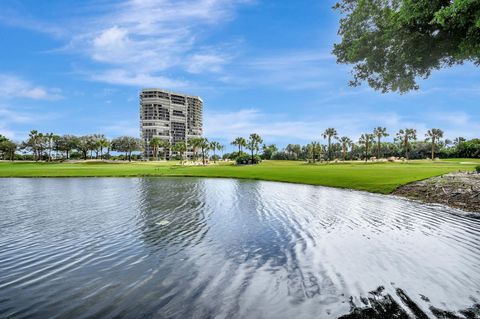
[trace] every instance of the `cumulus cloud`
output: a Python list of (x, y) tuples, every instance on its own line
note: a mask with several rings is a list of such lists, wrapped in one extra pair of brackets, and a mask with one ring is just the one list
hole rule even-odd
[[(228, 61), (228, 54), (219, 51), (220, 44), (213, 47), (203, 46), (202, 40), (211, 28), (223, 24), (231, 19), (237, 6), (248, 1), (230, 0), (201, 0), (197, 1), (189, 0), (131, 0), (113, 4), (109, 9), (107, 14), (97, 16), (80, 28), (72, 27), (71, 34), (66, 51), (80, 52), (95, 61), (103, 63), (112, 69), (105, 70), (102, 76), (93, 72), (91, 79), (98, 81), (127, 85), (151, 85), (151, 80), (160, 80), (160, 84), (165, 85), (170, 89), (169, 83), (178, 88), (178, 82), (169, 78), (166, 73), (173, 69), (191, 73), (210, 72), (219, 72)], [(119, 74), (123, 75), (117, 78), (108, 75)]]

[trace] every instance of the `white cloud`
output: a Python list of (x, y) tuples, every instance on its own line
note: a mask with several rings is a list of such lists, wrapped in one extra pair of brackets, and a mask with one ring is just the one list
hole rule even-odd
[(338, 77), (338, 67), (335, 62), (335, 58), (331, 54), (320, 51), (301, 50), (279, 53), (269, 56), (257, 57), (238, 64), (238, 68), (221, 77), (220, 80), (227, 84), (238, 86), (247, 86), (254, 85), (273, 86), (288, 90), (299, 90), (323, 88), (335, 77)]
[(27, 98), (39, 100), (57, 100), (63, 97), (59, 94), (59, 89), (48, 89), (38, 86), (34, 85), (28, 81), (16, 76), (12, 75), (0, 74), (0, 97), (11, 98)]
[(141, 73), (130, 72), (123, 69), (112, 69), (101, 73), (93, 73), (90, 77), (94, 80), (108, 83), (113, 84), (118, 84), (134, 86), (140, 87), (142, 86), (166, 88), (175, 89), (182, 88), (188, 85), (188, 82), (174, 80), (163, 76), (159, 76)]
[(5, 136), (11, 139), (15, 139), (21, 137), (17, 132), (9, 127), (13, 125), (23, 124), (34, 123), (39, 120), (40, 117), (32, 114), (23, 112), (15, 111), (10, 108), (4, 106), (0, 106), (0, 134)]
[[(228, 0), (201, 0), (197, 1), (189, 0), (131, 0), (112, 5), (105, 15), (99, 16), (79, 27), (71, 27), (71, 37), (68, 45), (65, 49), (72, 52), (80, 52), (95, 61), (103, 63), (113, 68), (101, 74), (93, 74), (92, 80), (125, 85), (141, 86), (152, 85), (152, 80), (160, 80), (155, 86), (178, 87), (180, 82), (168, 79), (166, 73), (172, 70), (179, 70), (191, 73), (209, 72), (218, 73), (227, 61), (227, 55), (219, 49), (223, 44), (208, 47), (201, 45), (211, 29), (226, 22), (231, 19), (237, 5), (249, 1)], [(121, 74), (120, 77), (109, 76), (113, 74)]]
[(116, 26), (114, 26), (103, 31), (103, 32), (93, 39), (93, 59), (100, 61), (107, 62), (114, 60), (121, 60), (125, 58), (123, 53), (127, 48), (129, 44), (129, 40), (127, 34), (127, 30), (119, 28)]
[(49, 23), (36, 20), (28, 16), (28, 14), (24, 10), (20, 13), (3, 7), (0, 13), (0, 23), (11, 26), (25, 29), (30, 30), (37, 32), (48, 34), (54, 37), (61, 37), (66, 35), (66, 31), (64, 27), (58, 26), (53, 25)]
[(139, 136), (140, 134), (140, 130), (138, 122), (132, 121), (116, 121), (115, 123), (116, 124), (106, 125), (99, 127), (99, 130), (104, 133), (111, 137), (124, 136), (122, 135), (133, 136)]
[(213, 72), (217, 73), (222, 71), (222, 66), (227, 62), (227, 58), (219, 55), (209, 54), (194, 54), (189, 60), (186, 64), (186, 70), (191, 73), (198, 74), (204, 72)]
[(0, 135), (2, 135), (10, 139), (15, 139), (16, 137), (15, 133), (7, 128), (0, 122)]

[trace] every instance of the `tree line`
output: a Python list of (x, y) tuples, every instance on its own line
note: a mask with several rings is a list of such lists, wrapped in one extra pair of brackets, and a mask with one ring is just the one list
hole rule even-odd
[(164, 160), (166, 160), (169, 152), (174, 152), (177, 154), (173, 159), (184, 160), (185, 158), (185, 153), (190, 149), (193, 153), (193, 159), (201, 158), (204, 165), (206, 162), (209, 157), (209, 152), (213, 151), (212, 159), (215, 161), (219, 158), (215, 152), (224, 150), (224, 146), (216, 141), (210, 141), (204, 137), (199, 137), (189, 138), (187, 142), (179, 141), (181, 142), (172, 143), (168, 140), (157, 137), (153, 137), (150, 141), (148, 145), (151, 149), (153, 154), (153, 159), (159, 160), (161, 154)]
[[(462, 137), (456, 138), (452, 141), (448, 139), (443, 140), (444, 133), (441, 129), (435, 128), (428, 130), (423, 139), (419, 138), (416, 129), (410, 128), (400, 129), (395, 135), (393, 142), (385, 142), (384, 138), (390, 136), (385, 127), (376, 127), (370, 132), (362, 134), (356, 142), (347, 136), (340, 136), (335, 128), (327, 128), (321, 135), (325, 142), (313, 141), (305, 145), (295, 144), (288, 144), (282, 151), (274, 144), (262, 144), (260, 159), (291, 160), (308, 160), (312, 162), (320, 161), (347, 160), (368, 160), (394, 157), (407, 159), (424, 159), (428, 157), (434, 160), (436, 156), (447, 157), (455, 157), (476, 158), (480, 157), (480, 139), (473, 139), (468, 141)], [(238, 148), (238, 152), (227, 153), (223, 157), (232, 159), (244, 155), (243, 149), (247, 147), (247, 140), (239, 136), (230, 143)]]
[(123, 154), (122, 157), (130, 161), (132, 158), (132, 153), (143, 149), (142, 140), (134, 137), (126, 136), (122, 136), (109, 140), (102, 134), (93, 134), (81, 136), (69, 135), (57, 135), (53, 133), (43, 133), (33, 129), (29, 134), (27, 139), (20, 143), (15, 143), (0, 134), (0, 159), (6, 159), (11, 160), (23, 158), (17, 155), (15, 151), (21, 151), (29, 154), (22, 157), (37, 161), (42, 160), (51, 161), (55, 158), (69, 159), (74, 158), (89, 159), (87, 158), (106, 159), (111, 157), (110, 151), (115, 151)]
[[(429, 157), (434, 160), (436, 156), (445, 157), (453, 157), (476, 158), (480, 157), (480, 139), (467, 140), (461, 136), (453, 140), (443, 139), (444, 133), (441, 129), (435, 128), (429, 129), (422, 140), (415, 129), (411, 128), (400, 129), (395, 135), (393, 142), (383, 141), (390, 135), (385, 127), (376, 127), (370, 132), (362, 134), (356, 142), (347, 136), (340, 136), (335, 128), (327, 128), (321, 135), (325, 142), (313, 141), (305, 145), (295, 144), (289, 144), (281, 150), (274, 144), (264, 144), (262, 137), (255, 133), (250, 134), (248, 138), (240, 137), (235, 138), (231, 143), (238, 151), (223, 154), (222, 158), (234, 160), (241, 164), (258, 163), (261, 159), (322, 161), (344, 160), (368, 160), (392, 157), (408, 159), (423, 159)], [(6, 160), (23, 159), (43, 160), (80, 158), (85, 159), (105, 159), (116, 158), (129, 160), (142, 158), (139, 154), (131, 155), (135, 152), (143, 151), (145, 146), (149, 147), (153, 156), (149, 160), (170, 159), (184, 160), (186, 152), (190, 150), (192, 159), (201, 159), (204, 165), (210, 159), (215, 161), (221, 158), (216, 152), (224, 151), (225, 146), (216, 141), (211, 141), (204, 137), (196, 137), (172, 144), (169, 140), (154, 136), (146, 146), (142, 139), (126, 136), (122, 136), (109, 140), (102, 134), (93, 134), (81, 136), (67, 135), (58, 135), (51, 133), (41, 133), (33, 129), (26, 140), (20, 143), (15, 143), (0, 134), (0, 159)], [(29, 154), (21, 156), (16, 151), (21, 151)], [(117, 152), (122, 155), (112, 155), (111, 151)]]
[[(129, 136), (122, 136), (114, 138), (110, 140), (104, 134), (93, 134), (81, 136), (69, 135), (59, 135), (52, 133), (43, 133), (36, 130), (32, 130), (25, 141), (18, 143), (13, 142), (4, 136), (0, 135), (0, 159), (6, 160), (25, 159), (51, 161), (54, 159), (118, 159), (125, 159), (131, 161), (132, 158), (139, 159), (143, 157), (137, 154), (131, 155), (135, 152), (143, 151), (145, 147), (145, 142), (141, 139)], [(209, 157), (209, 152), (213, 151), (213, 160), (219, 159), (216, 152), (224, 149), (224, 146), (215, 141), (211, 141), (202, 137), (191, 138), (186, 142), (178, 142), (173, 144), (169, 141), (158, 137), (153, 137), (147, 145), (153, 150), (154, 158), (158, 160), (161, 154), (165, 160), (170, 151), (176, 153), (175, 159), (184, 159), (186, 152), (192, 149), (194, 158), (201, 157), (204, 165)], [(122, 154), (119, 156), (115, 156), (111, 154), (112, 150)], [(24, 156), (17, 154), (17, 151), (22, 151)]]

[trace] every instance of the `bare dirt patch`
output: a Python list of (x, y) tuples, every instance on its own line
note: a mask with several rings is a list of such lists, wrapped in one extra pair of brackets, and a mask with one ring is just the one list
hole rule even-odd
[(394, 191), (393, 194), (430, 203), (438, 203), (465, 210), (480, 213), (480, 174), (473, 172), (460, 172), (458, 173), (451, 173), (437, 177), (435, 177), (401, 186)]

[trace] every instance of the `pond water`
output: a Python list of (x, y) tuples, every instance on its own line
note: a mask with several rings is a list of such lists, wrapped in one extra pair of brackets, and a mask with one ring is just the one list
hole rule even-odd
[(430, 206), (394, 197), (305, 185), (225, 179), (155, 178), (66, 178), (62, 179), (0, 179), (0, 318), (334, 318), (388, 317), (475, 318), (480, 316), (480, 220), (456, 210), (438, 206)]

